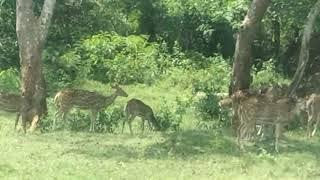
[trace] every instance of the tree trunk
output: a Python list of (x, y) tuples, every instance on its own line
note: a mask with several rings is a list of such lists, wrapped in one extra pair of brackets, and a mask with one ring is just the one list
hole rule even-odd
[(320, 13), (320, 0), (318, 0), (314, 6), (311, 10), (308, 16), (303, 35), (302, 40), (299, 58), (299, 61), (297, 69), (292, 82), (290, 85), (287, 95), (291, 98), (295, 93), (297, 88), (304, 74), (305, 70), (306, 67), (309, 60), (309, 47), (310, 41), (317, 15)]
[[(270, 0), (253, 0), (253, 1), (241, 26), (237, 35), (237, 39), (235, 51), (233, 69), (233, 73), (229, 90), (230, 95), (239, 90), (249, 89), (252, 79), (250, 73), (252, 62), (252, 44), (255, 37), (257, 28), (263, 17), (270, 3)], [(239, 124), (239, 119), (237, 113), (237, 105), (233, 106), (234, 112), (234, 116), (232, 125), (234, 130), (236, 130)]]
[(252, 62), (251, 49), (252, 51), (252, 44), (255, 37), (257, 28), (263, 17), (270, 3), (270, 0), (253, 0), (253, 1), (241, 26), (238, 33), (235, 51), (233, 69), (233, 75), (231, 84), (232, 92), (239, 90), (248, 89), (251, 83), (252, 79), (250, 73)]
[(22, 88), (21, 86), (23, 100), (22, 109), (22, 123), (24, 132), (26, 132), (26, 122), (28, 121), (32, 123), (30, 130), (34, 130), (36, 127), (41, 115), (46, 113), (46, 95), (45, 83), (42, 72), (41, 63), (41, 56), (47, 35), (48, 29), (52, 15), (53, 9), (55, 4), (55, 0), (45, 0), (40, 17), (35, 17), (33, 10), (33, 0), (16, 0), (16, 26), (19, 48), (19, 53), (21, 68)]

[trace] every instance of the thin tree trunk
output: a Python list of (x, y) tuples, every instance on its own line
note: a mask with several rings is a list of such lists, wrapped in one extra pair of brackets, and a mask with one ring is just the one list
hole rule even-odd
[[(252, 81), (252, 78), (250, 74), (252, 62), (252, 44), (255, 37), (257, 28), (263, 17), (270, 3), (270, 0), (253, 0), (253, 1), (241, 26), (237, 35), (237, 39), (235, 51), (233, 69), (233, 73), (229, 89), (229, 95), (239, 90), (249, 89), (250, 85)], [(232, 124), (234, 132), (236, 131), (240, 123), (239, 118), (237, 113), (238, 111), (237, 109), (238, 107), (236, 103), (232, 103), (234, 104), (233, 109), (234, 113), (233, 120)]]
[(252, 79), (250, 73), (252, 62), (252, 53), (251, 55), (252, 48), (252, 44), (255, 37), (257, 28), (263, 17), (270, 3), (270, 0), (253, 0), (250, 9), (249, 9), (245, 18), (240, 28), (237, 36), (237, 40), (236, 44), (233, 68), (233, 75), (231, 84), (232, 92), (239, 90), (248, 89), (251, 83)]
[(316, 19), (316, 18), (320, 12), (320, 0), (318, 0), (314, 6), (311, 10), (308, 16), (303, 35), (302, 40), (299, 58), (299, 61), (297, 69), (292, 82), (290, 85), (289, 90), (287, 94), (291, 98), (295, 93), (298, 86), (304, 74), (305, 70), (306, 67), (309, 60), (309, 49), (310, 41)]
[(21, 88), (23, 101), (22, 108), (22, 123), (24, 132), (26, 132), (26, 122), (30, 121), (32, 125), (30, 129), (34, 130), (36, 127), (41, 115), (45, 113), (46, 105), (45, 94), (46, 94), (45, 83), (42, 72), (41, 55), (47, 35), (54, 6), (56, 1), (54, 0), (45, 0), (40, 17), (35, 17), (33, 10), (33, 0), (16, 0), (16, 26), (19, 48), (19, 53), (21, 68), (22, 87)]

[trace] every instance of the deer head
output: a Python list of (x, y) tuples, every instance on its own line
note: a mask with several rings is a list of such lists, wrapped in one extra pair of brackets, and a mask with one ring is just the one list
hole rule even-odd
[(117, 91), (115, 91), (115, 95), (116, 93), (118, 96), (127, 97), (128, 97), (128, 95), (124, 90), (120, 88), (118, 84), (114, 84), (110, 86)]

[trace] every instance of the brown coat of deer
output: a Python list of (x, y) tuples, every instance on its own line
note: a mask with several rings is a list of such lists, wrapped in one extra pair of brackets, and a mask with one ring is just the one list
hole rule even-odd
[(248, 96), (244, 95), (240, 92), (237, 92), (233, 97), (238, 105), (238, 115), (240, 119), (240, 125), (237, 132), (238, 138), (238, 143), (241, 149), (245, 149), (243, 145), (242, 140), (250, 134), (254, 133), (256, 124), (261, 124), (266, 125), (270, 124), (275, 126), (275, 151), (278, 152), (278, 144), (279, 138), (281, 134), (282, 126), (289, 123), (292, 118), (292, 114), (296, 113), (296, 104), (295, 100), (288, 98), (281, 98), (276, 101), (271, 101), (267, 98), (262, 96)]
[[(320, 116), (320, 95), (314, 94), (314, 93), (310, 95), (306, 102), (306, 109), (308, 116), (308, 120), (307, 131), (308, 137), (313, 137), (315, 134), (317, 130), (318, 124), (319, 126)], [(312, 131), (311, 132), (311, 128), (312, 124), (314, 126)]]
[(55, 118), (53, 124), (53, 129), (55, 128), (56, 122), (58, 115), (62, 116), (63, 121), (64, 120), (66, 115), (70, 110), (70, 109), (74, 107), (77, 108), (91, 111), (91, 120), (90, 131), (94, 132), (95, 128), (95, 122), (97, 115), (97, 113), (101, 111), (102, 109), (106, 108), (112, 104), (118, 96), (127, 97), (128, 95), (125, 91), (121, 89), (118, 85), (115, 85), (111, 87), (116, 90), (115, 91), (112, 95), (108, 96), (105, 96), (95, 92), (91, 92), (86, 90), (77, 90), (73, 89), (65, 90), (58, 92), (55, 97), (54, 100), (55, 103), (58, 108), (57, 112), (55, 114)]
[(142, 125), (142, 134), (144, 130), (144, 125), (145, 121), (148, 121), (149, 127), (153, 126), (156, 131), (160, 130), (160, 126), (154, 115), (152, 108), (140, 100), (134, 98), (128, 101), (124, 110), (126, 118), (126, 119), (127, 120), (123, 121), (122, 129), (122, 133), (123, 133), (124, 127), (126, 121), (128, 121), (128, 123), (131, 135), (133, 134), (132, 130), (132, 126), (131, 124), (132, 122), (137, 116), (141, 118), (142, 122), (141, 127)]
[(0, 111), (10, 112), (11, 113), (15, 113), (17, 114), (16, 117), (14, 129), (15, 127), (15, 130), (18, 123), (20, 117), (21, 111), (21, 106), (22, 100), (21, 96), (16, 94), (12, 94), (1, 92), (0, 93)]

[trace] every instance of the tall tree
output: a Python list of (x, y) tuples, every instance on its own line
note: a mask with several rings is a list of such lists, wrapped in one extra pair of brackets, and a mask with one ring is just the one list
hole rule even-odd
[(41, 55), (45, 44), (52, 15), (56, 0), (45, 0), (42, 7), (41, 13), (37, 16), (34, 10), (34, 4), (33, 0), (16, 0), (16, 29), (18, 41), (20, 62), (21, 67), (22, 89), (23, 104), (22, 107), (22, 121), (24, 132), (26, 132), (26, 122), (28, 121), (32, 122), (31, 130), (35, 129), (41, 115), (46, 111), (45, 91), (45, 83), (42, 72), (41, 63)]
[(252, 62), (252, 44), (255, 37), (258, 26), (262, 19), (270, 3), (270, 0), (253, 0), (253, 1), (241, 26), (237, 35), (237, 39), (234, 58), (233, 70), (233, 74), (231, 84), (231, 89), (230, 94), (238, 90), (248, 89), (252, 80), (250, 73)]
[(298, 66), (296, 71), (292, 82), (289, 87), (288, 96), (293, 96), (291, 95), (295, 94), (297, 88), (304, 74), (305, 70), (305, 69), (309, 60), (309, 46), (311, 37), (315, 23), (317, 17), (320, 12), (320, 0), (318, 0), (315, 4), (313, 8), (311, 10), (308, 16), (307, 21), (305, 25), (304, 31), (302, 39)]
[[(249, 89), (250, 85), (252, 81), (252, 78), (250, 74), (252, 63), (252, 49), (253, 41), (255, 37), (258, 27), (270, 3), (270, 0), (253, 0), (251, 5), (244, 20), (241, 25), (239, 31), (237, 35), (237, 39), (234, 58), (233, 71), (229, 92), (230, 95), (238, 90), (242, 90)], [(233, 109), (234, 113), (232, 125), (235, 132), (239, 125), (238, 108), (237, 103), (233, 103)]]

